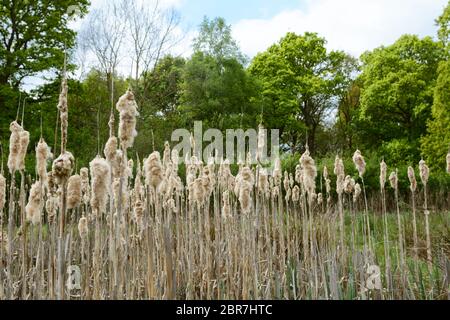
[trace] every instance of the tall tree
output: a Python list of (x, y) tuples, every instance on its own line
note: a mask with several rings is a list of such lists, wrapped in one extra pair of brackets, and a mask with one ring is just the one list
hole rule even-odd
[(219, 61), (214, 57), (201, 52), (197, 52), (187, 61), (183, 78), (181, 104), (181, 110), (188, 115), (187, 119), (190, 123), (194, 120), (203, 120), (207, 125), (221, 129), (232, 128), (238, 126), (252, 126), (256, 123), (255, 118), (255, 106), (254, 101), (256, 94), (256, 86), (253, 80), (247, 73), (241, 64), (235, 58), (224, 58)]
[(301, 138), (305, 138), (304, 133), (308, 136), (307, 142), (311, 151), (315, 152), (316, 140), (316, 133), (328, 111), (336, 106), (336, 99), (342, 92), (348, 88), (356, 63), (355, 59), (340, 51), (327, 51), (325, 47), (326, 41), (315, 33), (308, 32), (303, 35), (298, 35), (294, 33), (289, 33), (276, 44), (272, 45), (268, 50), (257, 55), (250, 66), (250, 72), (260, 79), (264, 104), (264, 118), (268, 126), (280, 129), (284, 141), (294, 150), (298, 148)]
[(0, 7), (0, 85), (9, 84), (13, 87), (17, 88), (25, 77), (53, 68), (61, 68), (64, 58), (64, 48), (72, 48), (77, 34), (68, 27), (68, 22), (73, 14), (85, 15), (89, 4), (89, 0), (63, 0), (59, 1), (37, 0), (3, 0)]
[(432, 108), (432, 118), (428, 123), (428, 134), (422, 138), (421, 142), (422, 153), (425, 158), (428, 159), (430, 164), (435, 167), (444, 168), (446, 154), (450, 149), (450, 61), (447, 61), (439, 65), (439, 74), (434, 92), (434, 100)]
[(433, 166), (439, 168), (444, 168), (445, 162), (445, 157), (450, 148), (450, 59), (449, 49), (450, 47), (449, 39), (450, 31), (450, 0), (442, 14), (436, 21), (439, 27), (438, 32), (438, 37), (444, 46), (445, 60), (439, 63), (437, 81), (434, 90), (434, 99), (432, 109), (432, 119), (428, 120), (427, 135), (421, 139), (421, 144), (422, 154), (429, 162)]
[(223, 18), (217, 18), (211, 21), (205, 17), (200, 27), (199, 34), (194, 41), (193, 47), (195, 51), (191, 58), (187, 61), (184, 72), (182, 88), (181, 105), (180, 109), (188, 115), (186, 120), (191, 123), (195, 120), (203, 120), (206, 125), (222, 129), (231, 128), (239, 126), (255, 126), (255, 106), (256, 84), (246, 71), (243, 65), (245, 59), (231, 34), (231, 28)]
[[(363, 63), (361, 78), (362, 83), (361, 96), (361, 105), (359, 117), (362, 124), (359, 128), (359, 133), (368, 146), (374, 147), (385, 145), (388, 150), (390, 141), (398, 148), (398, 142), (405, 144), (405, 149), (412, 147), (413, 151), (419, 149), (419, 138), (426, 133), (426, 120), (431, 116), (431, 107), (433, 103), (433, 89), (436, 82), (438, 64), (443, 59), (444, 51), (441, 43), (436, 42), (430, 37), (420, 38), (414, 35), (404, 35), (393, 44), (386, 47), (381, 47), (362, 55), (361, 59)], [(416, 157), (420, 154), (416, 151)]]
[(226, 24), (224, 18), (220, 17), (210, 20), (205, 16), (200, 26), (199, 35), (193, 40), (193, 48), (195, 52), (201, 52), (207, 55), (212, 56), (219, 60), (229, 58), (233, 58), (244, 64), (247, 58), (242, 53), (238, 45), (231, 35), (231, 26)]
[[(0, 137), (8, 137), (8, 125), (15, 117), (20, 98), (20, 88), (25, 78), (38, 75), (45, 71), (61, 70), (64, 62), (64, 49), (73, 48), (77, 34), (69, 28), (69, 21), (77, 16), (83, 16), (87, 11), (89, 0), (62, 0), (58, 1), (42, 0), (2, 0), (0, 4), (0, 107), (2, 115), (0, 119)], [(22, 94), (23, 101), (26, 94)]]

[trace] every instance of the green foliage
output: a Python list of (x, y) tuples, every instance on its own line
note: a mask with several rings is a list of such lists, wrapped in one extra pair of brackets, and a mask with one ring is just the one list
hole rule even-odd
[(428, 123), (428, 135), (422, 138), (421, 142), (423, 156), (427, 159), (430, 165), (445, 170), (445, 158), (448, 151), (450, 151), (450, 60), (441, 63), (439, 69), (439, 74), (434, 92), (434, 102), (432, 108), (432, 118)]
[(449, 1), (442, 14), (436, 19), (436, 23), (439, 28), (438, 32), (438, 36), (440, 40), (444, 45), (444, 46), (448, 46), (449, 44), (450, 30), (450, 1)]
[(244, 127), (256, 127), (255, 114), (257, 111), (255, 103), (256, 91), (256, 85), (252, 78), (248, 75), (240, 62), (234, 58), (224, 58), (219, 60), (213, 56), (205, 54), (201, 52), (196, 52), (186, 64), (183, 78), (181, 104), (180, 111), (186, 114), (186, 123), (188, 126), (192, 125), (194, 120), (202, 120), (204, 127), (214, 127), (219, 129), (234, 128), (242, 125)]
[(133, 87), (138, 105), (140, 109), (140, 115), (137, 125), (139, 133), (136, 139), (135, 148), (139, 154), (144, 155), (150, 151), (153, 146), (153, 140), (156, 149), (161, 150), (165, 141), (170, 141), (171, 132), (175, 129), (181, 126), (183, 119), (178, 107), (180, 103), (182, 78), (186, 61), (182, 58), (178, 57), (166, 56), (160, 60), (153, 70), (149, 71), (142, 76), (137, 86)]
[(253, 60), (249, 69), (252, 74), (259, 78), (261, 84), (264, 109), (264, 121), (268, 127), (276, 127), (280, 129), (284, 142), (289, 143), (291, 148), (297, 149), (301, 140), (305, 138), (304, 133), (308, 133), (308, 143), (312, 153), (315, 148), (315, 135), (317, 130), (322, 123), (325, 113), (333, 107), (334, 98), (342, 93), (349, 85), (352, 73), (356, 66), (354, 59), (339, 51), (333, 51), (327, 52), (325, 45), (326, 41), (315, 33), (308, 32), (303, 35), (297, 35), (293, 33), (289, 33), (276, 44), (272, 45), (268, 50), (257, 55)]
[(207, 55), (214, 57), (219, 60), (233, 58), (244, 64), (247, 58), (242, 54), (239, 47), (236, 42), (232, 37), (231, 32), (231, 26), (226, 24), (224, 18), (220, 17), (210, 20), (205, 16), (199, 28), (199, 35), (193, 40), (193, 48), (195, 52), (201, 52)]
[(381, 146), (383, 142), (388, 143), (395, 139), (405, 139), (413, 145), (426, 132), (426, 120), (430, 117), (433, 100), (433, 90), (437, 75), (437, 68), (444, 55), (444, 51), (442, 45), (428, 37), (420, 39), (416, 36), (404, 35), (391, 46), (378, 48), (362, 55), (361, 59), (363, 63), (360, 79), (362, 80), (359, 135), (360, 141), (370, 148)]

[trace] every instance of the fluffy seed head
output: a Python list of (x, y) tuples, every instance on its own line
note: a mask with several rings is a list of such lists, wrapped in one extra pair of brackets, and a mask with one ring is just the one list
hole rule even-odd
[(82, 192), (82, 186), (81, 179), (80, 175), (74, 175), (69, 178), (68, 183), (67, 194), (68, 192), (67, 203), (67, 207), (68, 209), (72, 209), (77, 207), (81, 204)]
[(327, 166), (324, 166), (323, 171), (323, 178), (326, 179), (327, 179), (329, 175), (328, 172)]
[(40, 224), (41, 220), (41, 202), (42, 194), (41, 185), (39, 181), (37, 181), (31, 186), (28, 202), (25, 208), (26, 216), (26, 220), (30, 222), (34, 225)]
[(380, 186), (383, 191), (386, 182), (387, 168), (387, 166), (383, 159), (382, 162), (380, 164)]
[(391, 187), (395, 190), (397, 190), (398, 186), (398, 180), (397, 173), (394, 171), (390, 173), (389, 179)]
[(425, 161), (423, 160), (422, 159), (419, 163), (419, 167), (420, 177), (423, 184), (426, 185), (428, 181), (429, 177), (429, 169)]
[(336, 191), (338, 194), (342, 194), (344, 187), (344, 181), (345, 177), (344, 168), (343, 162), (338, 155), (336, 155), (334, 168), (334, 172), (337, 177), (336, 186)]
[(132, 147), (134, 142), (134, 138), (137, 136), (136, 125), (136, 117), (139, 116), (138, 110), (137, 112), (138, 107), (135, 101), (133, 92), (129, 89), (124, 95), (120, 97), (116, 105), (116, 109), (120, 112), (119, 129), (119, 136), (121, 143), (122, 147), (125, 149)]
[(353, 201), (354, 202), (356, 202), (359, 197), (361, 193), (361, 187), (359, 183), (356, 183), (354, 188)]
[(155, 151), (144, 161), (145, 182), (147, 186), (152, 186), (156, 190), (161, 183), (163, 179), (163, 170), (160, 158), (159, 152)]
[(223, 205), (222, 210), (222, 217), (225, 219), (231, 218), (231, 210), (229, 196), (229, 190), (227, 190), (223, 192), (223, 196), (222, 201)]
[(97, 214), (102, 214), (105, 210), (109, 192), (110, 184), (110, 167), (107, 161), (99, 156), (98, 156), (90, 162), (91, 182), (91, 206)]
[(364, 158), (361, 153), (360, 150), (356, 150), (352, 158), (355, 165), (359, 173), (359, 176), (362, 177), (365, 171), (366, 165)]
[(52, 175), (55, 179), (56, 183), (60, 184), (67, 180), (70, 176), (71, 175), (74, 163), (74, 158), (72, 154), (67, 151), (62, 154), (56, 159), (54, 160), (52, 168)]
[(9, 147), (9, 153), (7, 165), (9, 169), (10, 173), (12, 173), (15, 171), (20, 170), (19, 168), (20, 162), (19, 157), (21, 146), (21, 142), (20, 135), (23, 130), (23, 128), (15, 121), (13, 121), (10, 125), (10, 131), (11, 131)]
[(248, 214), (250, 212), (251, 208), (251, 195), (252, 185), (248, 182), (244, 180), (241, 180), (240, 184), (239, 193), (239, 197), (238, 197), (241, 207), (241, 209), (244, 214)]
[(348, 194), (349, 194), (353, 193), (355, 185), (355, 181), (351, 176), (347, 175), (344, 181), (344, 192)]
[(81, 184), (82, 194), (82, 199), (84, 204), (88, 204), (90, 199), (90, 191), (89, 172), (88, 168), (83, 167), (83, 168), (80, 169)]
[(292, 201), (294, 202), (298, 202), (300, 198), (300, 189), (297, 185), (293, 187), (292, 192)]
[(307, 148), (305, 152), (303, 154), (300, 159), (300, 164), (302, 169), (303, 175), (303, 184), (304, 188), (308, 193), (310, 196), (315, 193), (315, 180), (317, 176), (317, 169), (315, 165), (315, 161), (314, 160), (310, 155), (309, 149)]
[(53, 156), (51, 152), (50, 148), (46, 143), (42, 137), (36, 147), (36, 170), (40, 180), (41, 180), (44, 186), (47, 186), (48, 175), (47, 174), (47, 160), (51, 159)]
[(78, 224), (78, 228), (79, 234), (82, 239), (84, 239), (87, 237), (88, 233), (88, 222), (86, 217), (81, 217)]
[(410, 190), (413, 192), (415, 192), (417, 187), (417, 181), (416, 181), (414, 169), (410, 166), (408, 168), (407, 174), (408, 172), (408, 178), (410, 182)]

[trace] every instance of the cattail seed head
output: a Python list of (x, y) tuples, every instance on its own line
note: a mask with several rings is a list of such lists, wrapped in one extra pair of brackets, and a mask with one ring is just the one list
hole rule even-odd
[(239, 193), (239, 197), (238, 197), (241, 207), (242, 213), (246, 214), (250, 213), (252, 203), (251, 198), (251, 194), (252, 186), (249, 182), (245, 180), (241, 180), (240, 183)]
[(315, 193), (315, 180), (317, 176), (317, 168), (316, 168), (314, 159), (310, 156), (310, 153), (308, 147), (307, 147), (305, 152), (303, 154), (300, 159), (300, 164), (302, 169), (303, 177), (303, 184), (304, 188), (308, 193), (310, 196)]
[(344, 181), (344, 192), (348, 194), (349, 194), (353, 193), (355, 185), (355, 181), (351, 176), (347, 175)]
[(361, 153), (360, 150), (356, 150), (352, 158), (355, 165), (358, 171), (360, 177), (362, 177), (365, 171), (366, 165), (364, 158)]
[(163, 180), (163, 170), (160, 158), (160, 155), (158, 151), (154, 151), (144, 162), (145, 181), (146, 185), (151, 186), (156, 190)]
[(424, 185), (428, 185), (427, 184), (429, 177), (429, 168), (424, 160), (421, 160), (419, 163), (419, 171), (421, 180)]
[(61, 154), (58, 158), (54, 160), (52, 168), (52, 175), (55, 180), (56, 184), (61, 184), (69, 178), (72, 172), (73, 167), (74, 163), (74, 158), (72, 154), (70, 152), (66, 151), (65, 153)]
[(336, 191), (338, 194), (342, 194), (344, 187), (344, 180), (345, 178), (344, 167), (342, 159), (337, 155), (336, 154), (334, 169), (334, 173), (337, 177), (336, 186)]
[(9, 169), (10, 173), (12, 173), (15, 171), (19, 170), (19, 168), (20, 162), (19, 157), (21, 146), (21, 144), (20, 135), (23, 130), (23, 128), (15, 121), (13, 121), (10, 125), (10, 131), (11, 131), (9, 147), (9, 153), (7, 165)]
[(356, 183), (354, 188), (353, 201), (354, 202), (356, 202), (360, 195), (362, 190), (361, 191), (361, 187), (359, 183)]
[(293, 187), (292, 192), (292, 201), (295, 203), (299, 201), (300, 197), (300, 189), (297, 185)]
[(390, 173), (389, 179), (391, 187), (395, 190), (397, 190), (398, 186), (398, 180), (397, 173), (394, 171)]
[(120, 112), (119, 129), (119, 133), (118, 133), (123, 149), (126, 149), (132, 147), (134, 142), (134, 139), (137, 135), (136, 126), (136, 117), (139, 116), (138, 107), (135, 101), (134, 95), (132, 91), (128, 90), (125, 94), (120, 97), (116, 105), (116, 109)]
[(227, 190), (223, 192), (222, 203), (223, 203), (222, 210), (222, 217), (225, 219), (231, 218), (231, 209), (229, 195), (229, 190)]
[(74, 175), (69, 178), (68, 183), (67, 191), (68, 195), (67, 200), (67, 207), (68, 209), (72, 209), (78, 207), (81, 203), (82, 194), (82, 190), (81, 177), (78, 175)]
[(410, 188), (411, 192), (415, 193), (417, 186), (417, 181), (416, 181), (414, 169), (410, 166), (408, 168), (407, 175), (408, 173), (408, 178), (410, 182)]
[(79, 234), (81, 239), (86, 239), (88, 234), (88, 223), (87, 218), (83, 216), (84, 217), (81, 217), (78, 224), (78, 228)]
[(82, 200), (85, 205), (86, 205), (89, 203), (90, 197), (90, 189), (89, 174), (89, 169), (84, 167), (80, 169), (81, 184), (82, 196)]
[(94, 209), (95, 213), (100, 214), (106, 210), (106, 206), (109, 192), (110, 184), (110, 167), (107, 161), (99, 156), (98, 156), (90, 162), (91, 182), (91, 199), (90, 203), (92, 208)]
[(387, 166), (383, 159), (382, 162), (380, 164), (380, 187), (383, 191), (386, 182), (387, 170)]
[(323, 171), (323, 177), (325, 180), (328, 179), (329, 176), (327, 166), (324, 166)]
[(26, 220), (30, 222), (34, 225), (40, 224), (41, 220), (41, 202), (42, 194), (41, 183), (38, 181), (31, 186), (28, 202), (25, 208), (26, 216)]
[(322, 205), (323, 201), (323, 197), (322, 193), (319, 193), (317, 196), (317, 203), (318, 205)]
[(28, 131), (23, 130), (20, 134), (20, 140), (19, 161), (19, 170), (24, 170), (25, 168), (25, 159), (29, 142), (30, 136)]
[(37, 146), (36, 147), (36, 171), (40, 179), (45, 187), (47, 186), (48, 175), (47, 174), (47, 160), (50, 160), (53, 156), (49, 147), (43, 138), (41, 138)]

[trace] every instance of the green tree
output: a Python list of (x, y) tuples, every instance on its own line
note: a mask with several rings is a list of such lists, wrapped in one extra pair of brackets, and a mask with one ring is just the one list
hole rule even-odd
[(438, 33), (438, 37), (440, 40), (444, 45), (444, 46), (448, 46), (449, 44), (450, 32), (450, 1), (449, 1), (442, 14), (436, 19), (436, 23), (439, 28)]
[(134, 88), (136, 93), (136, 97), (140, 108), (140, 116), (138, 124), (139, 135), (137, 136), (135, 147), (140, 154), (148, 153), (150, 147), (154, 139), (155, 149), (162, 149), (165, 141), (169, 141), (173, 130), (179, 127), (182, 118), (178, 107), (180, 103), (182, 78), (186, 61), (180, 57), (165, 56), (161, 59), (153, 70), (144, 73), (140, 80), (138, 88)]
[(241, 52), (239, 47), (236, 42), (232, 37), (231, 32), (231, 26), (226, 24), (224, 18), (220, 17), (210, 20), (205, 16), (200, 26), (199, 35), (194, 39), (193, 44), (194, 52), (201, 52), (207, 55), (212, 56), (219, 60), (229, 58), (234, 58), (243, 63), (246, 61), (246, 57)]
[(256, 108), (255, 104), (256, 86), (254, 82), (240, 63), (235, 58), (224, 58), (219, 61), (214, 57), (197, 51), (186, 64), (182, 87), (181, 110), (187, 113), (188, 126), (195, 120), (203, 120), (207, 126), (223, 129), (236, 127), (241, 125), (246, 126), (254, 126), (256, 122), (255, 116)]
[(351, 84), (349, 88), (342, 96), (339, 101), (336, 125), (338, 136), (337, 142), (344, 148), (353, 151), (355, 142), (358, 142), (356, 133), (357, 131), (357, 125), (358, 123), (357, 118), (359, 110), (360, 102), (360, 94), (361, 90), (360, 85), (357, 80)]
[(53, 68), (61, 68), (64, 60), (64, 48), (73, 48), (75, 41), (76, 33), (68, 27), (68, 21), (75, 12), (82, 15), (87, 12), (88, 0), (62, 0), (58, 1), (42, 0), (3, 0), (0, 8), (0, 33), (1, 37), (0, 56), (1, 65), (0, 70), (0, 85), (10, 84), (13, 88), (19, 86), (23, 78)]
[(447, 61), (439, 65), (439, 74), (434, 92), (434, 102), (432, 108), (432, 118), (428, 123), (428, 135), (422, 138), (421, 143), (423, 157), (427, 158), (432, 166), (440, 168), (444, 168), (446, 154), (450, 149), (450, 61)]
[(340, 51), (327, 51), (325, 47), (326, 41), (315, 33), (308, 32), (303, 35), (289, 33), (276, 44), (272, 45), (268, 50), (257, 55), (251, 63), (250, 72), (259, 78), (262, 89), (262, 97), (264, 109), (264, 121), (268, 127), (279, 128), (284, 142), (289, 144), (292, 149), (298, 149), (300, 141), (305, 138), (304, 133), (307, 133), (307, 141), (312, 152), (316, 150), (316, 134), (329, 110), (335, 107), (337, 98), (348, 88), (354, 71), (356, 67), (356, 60)]
[(434, 41), (429, 36), (422, 39), (414, 35), (404, 35), (392, 45), (385, 47), (380, 47), (370, 52), (364, 53), (361, 58), (363, 64), (360, 79), (362, 83), (361, 94), (361, 106), (359, 116), (358, 134), (368, 148), (378, 147), (382, 146), (385, 151), (393, 149), (391, 143), (397, 146), (401, 142), (405, 149), (416, 150), (415, 154), (403, 156), (412, 156), (415, 160), (419, 155), (419, 138), (426, 133), (426, 120), (431, 116), (431, 106), (433, 102), (433, 89), (436, 81), (438, 65), (444, 55), (442, 44)]
[(193, 47), (195, 51), (186, 64), (183, 77), (181, 103), (181, 111), (186, 113), (187, 125), (192, 125), (193, 120), (202, 120), (205, 125), (222, 129), (240, 126), (255, 126), (255, 106), (256, 84), (246, 71), (243, 65), (245, 59), (231, 35), (231, 27), (225, 23), (224, 18), (217, 18), (211, 21), (205, 17), (200, 27), (199, 36), (194, 40)]
[(2, 114), (0, 121), (0, 136), (5, 137), (9, 135), (8, 130), (9, 122), (13, 120), (16, 114), (15, 110), (19, 102), (19, 90), (24, 78), (35, 75), (41, 72), (55, 69), (62, 70), (64, 58), (64, 48), (73, 48), (75, 41), (76, 33), (68, 27), (68, 23), (75, 13), (83, 16), (87, 11), (89, 0), (60, 0), (56, 1), (46, 0), (2, 0), (0, 7), (0, 106)]

